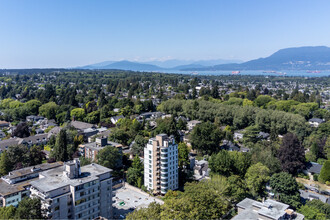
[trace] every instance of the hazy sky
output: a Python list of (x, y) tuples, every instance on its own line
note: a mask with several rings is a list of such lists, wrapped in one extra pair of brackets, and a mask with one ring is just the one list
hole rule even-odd
[(154, 59), (238, 59), (247, 60), (267, 56), (281, 48), (301, 46), (314, 46), (319, 45), (330, 46), (330, 1), (324, 0), (172, 0), (74, 0), (0, 0), (0, 68), (65, 67), (71, 67), (109, 60), (119, 60), (126, 59), (131, 60), (146, 61)]

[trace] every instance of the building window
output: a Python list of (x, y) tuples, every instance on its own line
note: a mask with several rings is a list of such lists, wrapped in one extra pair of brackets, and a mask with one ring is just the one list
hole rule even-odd
[(149, 150), (149, 154), (152, 154), (152, 151)]

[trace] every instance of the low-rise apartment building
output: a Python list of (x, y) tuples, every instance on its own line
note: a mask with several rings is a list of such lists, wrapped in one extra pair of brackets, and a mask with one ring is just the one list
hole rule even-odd
[[(97, 137), (95, 140), (95, 142), (88, 143), (79, 145), (79, 149), (80, 155), (81, 155), (92, 160), (92, 161), (96, 161), (97, 157), (97, 155), (101, 149), (102, 150), (104, 147), (109, 146), (116, 147), (119, 151), (122, 156), (122, 150), (123, 146), (121, 144), (114, 142), (108, 141), (106, 137)], [(121, 167), (121, 159), (123, 158), (119, 158), (120, 162), (120, 163), (117, 164)]]
[(76, 158), (74, 161), (66, 162), (63, 166), (41, 173), (38, 180), (31, 182), (31, 197), (36, 197), (41, 199), (42, 204), (42, 208), (46, 210), (44, 214), (46, 218), (59, 219), (93, 219), (99, 216), (110, 219), (112, 216), (112, 183), (111, 172), (112, 170), (97, 164), (92, 164), (80, 167), (80, 161)]
[(30, 195), (30, 186), (31, 186), (30, 182), (39, 178), (39, 173), (44, 171), (58, 167), (64, 164), (61, 162), (57, 162), (53, 163), (46, 163), (34, 166), (24, 168), (12, 171), (7, 175), (1, 177), (0, 182), (0, 207), (8, 206), (12, 205), (17, 206), (20, 201), (25, 197)]

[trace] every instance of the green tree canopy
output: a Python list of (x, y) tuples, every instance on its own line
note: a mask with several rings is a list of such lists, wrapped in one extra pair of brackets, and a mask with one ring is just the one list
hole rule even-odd
[(72, 119), (74, 116), (74, 119), (79, 121), (83, 121), (83, 120), (85, 117), (86, 116), (85, 111), (83, 108), (76, 108), (72, 110), (71, 111), (70, 115)]
[(330, 219), (330, 205), (319, 200), (315, 199), (314, 200), (308, 201), (307, 202), (307, 203), (300, 208), (299, 207), (298, 212), (304, 215), (306, 219), (310, 219), (321, 220)]
[(205, 122), (195, 126), (191, 134), (191, 143), (193, 148), (203, 153), (203, 154), (207, 154), (211, 155), (213, 153), (218, 151), (220, 142), (223, 136), (222, 132), (212, 123), (208, 122)]
[(264, 108), (266, 107), (267, 103), (271, 102), (273, 99), (273, 98), (267, 95), (260, 95), (254, 100), (254, 104), (259, 107)]
[(178, 144), (178, 154), (179, 166), (182, 170), (185, 166), (187, 168), (189, 165), (190, 164), (189, 159), (189, 150), (187, 144), (181, 142), (181, 143)]
[(39, 107), (39, 114), (47, 118), (48, 119), (56, 119), (56, 114), (59, 107), (55, 102), (49, 102), (45, 104), (43, 104), (43, 105)]
[(326, 162), (324, 163), (320, 172), (319, 179), (320, 182), (324, 183), (328, 181), (330, 181), (330, 160), (326, 160), (328, 161), (324, 161)]
[(244, 177), (245, 174), (251, 163), (251, 159), (250, 154), (239, 152), (234, 151), (232, 152), (225, 150), (221, 150), (218, 154), (214, 154), (210, 157), (209, 162), (209, 168), (210, 166), (212, 172), (218, 174), (225, 176), (236, 175), (243, 177)]
[(248, 168), (247, 172), (246, 173), (245, 178), (247, 186), (250, 190), (251, 194), (254, 196), (259, 196), (264, 194), (265, 186), (268, 181), (270, 177), (269, 176), (270, 171), (269, 170), (267, 167), (260, 163), (257, 163)]
[(269, 182), (270, 186), (275, 193), (279, 198), (280, 201), (287, 204), (291, 205), (291, 206), (296, 208), (300, 203), (300, 195), (298, 185), (294, 177), (290, 174), (285, 172), (280, 172), (282, 173), (276, 173), (272, 175)]
[(10, 163), (10, 161), (6, 150), (2, 152), (0, 156), (0, 176), (6, 175), (11, 171), (12, 167)]
[(133, 155), (142, 156), (144, 148), (148, 141), (147, 139), (140, 135), (136, 135), (135, 140), (133, 141), (135, 141), (131, 148)]
[(27, 110), (28, 113), (32, 115), (37, 115), (39, 112), (39, 108), (42, 104), (39, 100), (33, 99), (29, 101), (24, 104), (24, 106)]
[(106, 146), (102, 150), (101, 149), (97, 155), (97, 163), (108, 168), (113, 169), (117, 169), (121, 162), (121, 156), (119, 151), (118, 148), (111, 146)]
[(20, 219), (41, 219), (43, 218), (42, 214), (41, 203), (39, 199), (35, 198), (33, 199), (29, 198), (25, 198), (20, 202), (19, 203), (18, 207), (16, 210), (15, 214), (15, 218)]
[(56, 142), (54, 148), (52, 152), (52, 157), (56, 159), (58, 161), (62, 161), (64, 162), (68, 160), (68, 151), (67, 134), (66, 129), (61, 129), (56, 138)]

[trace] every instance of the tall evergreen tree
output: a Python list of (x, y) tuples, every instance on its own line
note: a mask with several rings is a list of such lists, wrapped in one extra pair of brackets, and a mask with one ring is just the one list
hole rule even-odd
[(215, 85), (212, 89), (211, 94), (213, 98), (219, 98), (219, 91), (217, 90), (219, 90), (217, 85)]
[(67, 161), (68, 159), (67, 142), (67, 134), (65, 129), (62, 129), (57, 136), (55, 146), (53, 152), (53, 157), (58, 161)]
[(8, 159), (7, 151), (5, 151), (1, 153), (0, 162), (0, 173), (1, 177), (3, 175), (9, 174), (7, 173), (11, 171), (11, 167), (9, 157)]

